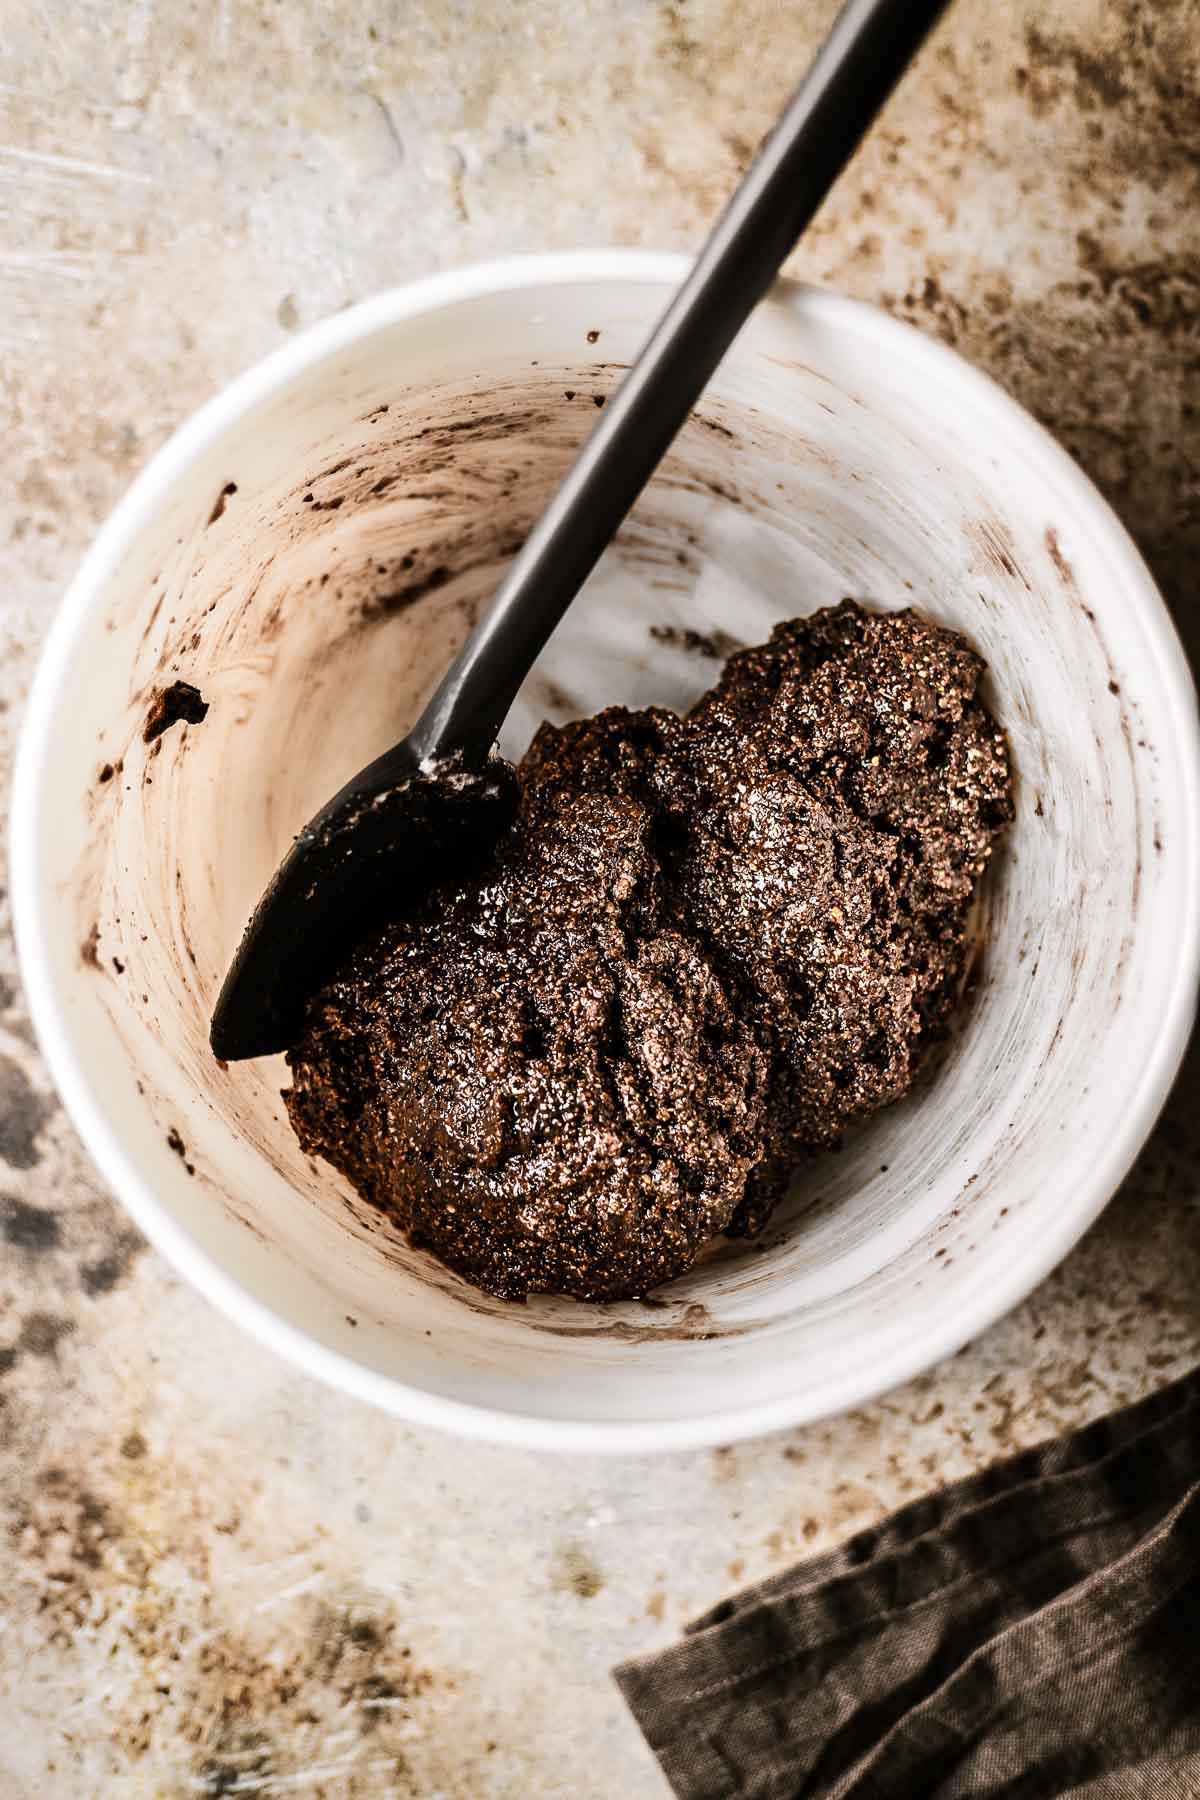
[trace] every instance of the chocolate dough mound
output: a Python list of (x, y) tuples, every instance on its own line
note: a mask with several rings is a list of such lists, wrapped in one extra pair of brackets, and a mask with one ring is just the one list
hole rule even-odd
[(440, 891), (423, 912), (368, 939), (313, 1004), (304, 1036), (289, 1055), (295, 1085), (283, 1096), (303, 1147), (336, 1165), (371, 1203), (478, 1287), (505, 1298), (542, 1290), (601, 1300), (639, 1295), (685, 1270), (710, 1237), (760, 1231), (802, 1157), (837, 1144), (847, 1125), (903, 1095), (954, 1006), (963, 978), (965, 925), (974, 887), (1013, 808), (1005, 738), (977, 696), (983, 664), (959, 637), (910, 613), (876, 616), (850, 603), (777, 627), (767, 645), (739, 652), (689, 716), (614, 708), (563, 728), (542, 727), (521, 764), (521, 813), (487, 878)]

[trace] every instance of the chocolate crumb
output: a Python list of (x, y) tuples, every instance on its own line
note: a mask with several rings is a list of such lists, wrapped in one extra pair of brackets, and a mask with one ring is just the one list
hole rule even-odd
[(586, 341), (590, 344), (596, 343), (601, 335), (599, 329), (591, 329), (586, 334)]
[(109, 762), (103, 765), (100, 770), (98, 776), (98, 783), (105, 784), (112, 780), (116, 772), (115, 766)]
[(152, 743), (175, 723), (200, 724), (207, 716), (209, 705), (195, 686), (181, 680), (177, 680), (157, 691), (143, 729), (143, 742)]
[(214, 504), (207, 523), (211, 525), (217, 522), (224, 514), (228, 499), (238, 492), (237, 485), (234, 481), (228, 481), (220, 491)]

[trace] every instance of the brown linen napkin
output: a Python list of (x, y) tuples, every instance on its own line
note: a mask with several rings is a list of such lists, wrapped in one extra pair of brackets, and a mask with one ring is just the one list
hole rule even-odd
[(683, 1644), (616, 1670), (617, 1681), (680, 1800), (763, 1800), (806, 1795), (828, 1800), (1042, 1800), (1069, 1794), (1114, 1800), (1200, 1798), (1200, 1378), (1199, 1371), (1148, 1400), (905, 1508), (880, 1527), (722, 1604), (692, 1626)]

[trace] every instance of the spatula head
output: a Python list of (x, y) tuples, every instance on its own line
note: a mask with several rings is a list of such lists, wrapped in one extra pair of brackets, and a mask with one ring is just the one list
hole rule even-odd
[(412, 910), (433, 889), (485, 864), (515, 816), (519, 789), (512, 766), (494, 757), (479, 769), (451, 763), (423, 769), (406, 743), (362, 770), (301, 831), (257, 906), (224, 981), (212, 1018), (210, 1041), (216, 1057), (230, 1061), (283, 1051), (297, 1040), (310, 1003), (366, 932)]

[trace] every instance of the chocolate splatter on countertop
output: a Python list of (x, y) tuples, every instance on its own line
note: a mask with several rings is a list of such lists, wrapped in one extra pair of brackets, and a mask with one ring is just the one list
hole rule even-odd
[(836, 1145), (847, 1124), (902, 1096), (951, 1012), (962, 983), (966, 918), (975, 886), (1013, 809), (1007, 744), (977, 695), (983, 664), (961, 638), (909, 612), (880, 617), (850, 603), (777, 627), (767, 645), (737, 653), (689, 716), (615, 708), (561, 728), (543, 726), (521, 764), (522, 804), (515, 828), (488, 876), (442, 889), (420, 915), (370, 937), (313, 1005), (284, 1100), (303, 1147), (336, 1165), (370, 1201), (477, 1286), (504, 1298), (551, 1290), (594, 1300), (637, 1296), (683, 1271), (713, 1235), (758, 1233), (803, 1156)]

